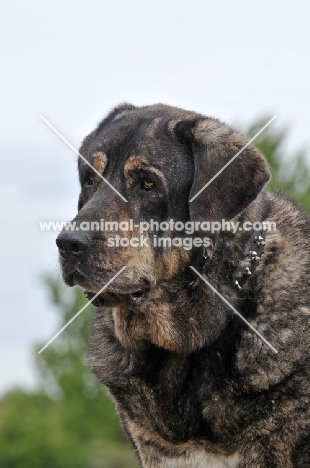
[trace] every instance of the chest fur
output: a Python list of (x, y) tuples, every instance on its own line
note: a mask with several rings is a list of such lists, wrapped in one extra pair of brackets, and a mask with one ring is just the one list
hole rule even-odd
[(237, 468), (239, 459), (238, 453), (236, 453), (227, 457), (226, 456), (210, 454), (202, 451), (193, 454), (187, 455), (183, 457), (167, 459), (162, 462), (159, 466), (161, 468), (221, 468)]

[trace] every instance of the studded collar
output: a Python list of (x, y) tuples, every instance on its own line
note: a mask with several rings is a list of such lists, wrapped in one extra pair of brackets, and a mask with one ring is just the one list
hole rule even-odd
[[(250, 266), (244, 266), (240, 269), (238, 271), (233, 281), (234, 285), (237, 289), (241, 290), (248, 280), (254, 273), (258, 266), (264, 252), (266, 236), (267, 234), (267, 227), (263, 226), (262, 229), (258, 230), (253, 229), (249, 242), (247, 244), (243, 253), (244, 256), (244, 260), (250, 260)], [(241, 262), (244, 263), (244, 261)]]

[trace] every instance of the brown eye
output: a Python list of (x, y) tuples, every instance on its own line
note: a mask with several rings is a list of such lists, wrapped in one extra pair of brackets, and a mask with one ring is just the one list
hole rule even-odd
[(92, 187), (94, 184), (94, 180), (93, 178), (89, 176), (87, 179), (86, 183), (86, 187)]
[(146, 178), (142, 181), (141, 185), (141, 189), (142, 188), (147, 191), (148, 191), (152, 190), (155, 186), (155, 183), (150, 180), (151, 179)]

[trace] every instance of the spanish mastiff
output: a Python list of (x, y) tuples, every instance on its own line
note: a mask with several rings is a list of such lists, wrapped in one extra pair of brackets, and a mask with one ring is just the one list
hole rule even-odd
[[(57, 239), (64, 281), (70, 286), (80, 285), (96, 305), (89, 355), (92, 368), (112, 396), (123, 427), (143, 468), (293, 468), (310, 468), (310, 370), (309, 361), (310, 279), (310, 219), (290, 200), (277, 193), (263, 191), (270, 176), (265, 158), (244, 137), (222, 122), (199, 114), (160, 104), (142, 107), (125, 104), (114, 109), (84, 141), (80, 149), (79, 172), (81, 188), (74, 230), (61, 232)], [(107, 221), (115, 227), (114, 232), (101, 228)], [(152, 222), (150, 229), (141, 231), (141, 223)], [(231, 307), (241, 314), (253, 329), (234, 312)], [(227, 222), (233, 222), (237, 229), (228, 228)], [(207, 221), (212, 228), (206, 232)]]

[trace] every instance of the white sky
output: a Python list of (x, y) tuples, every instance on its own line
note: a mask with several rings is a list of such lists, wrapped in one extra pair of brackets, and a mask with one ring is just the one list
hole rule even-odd
[(114, 105), (124, 101), (139, 105), (161, 102), (194, 110), (222, 119), (232, 124), (238, 122), (245, 126), (257, 117), (278, 114), (276, 126), (291, 125), (290, 147), (309, 146), (310, 101), (309, 96), (310, 70), (309, 60), (310, 30), (309, 26), (310, 4), (304, 1), (287, 2), (263, 0), (255, 3), (242, 0), (230, 2), (187, 1), (181, 0), (148, 2), (137, 1), (124, 2), (55, 0), (51, 2), (13, 1), (2, 7), (0, 23), (1, 75), (1, 110), (0, 134), (1, 144), (0, 198), (2, 218), (1, 243), (2, 248), (0, 342), (0, 393), (16, 384), (33, 385), (32, 346), (35, 341), (46, 342), (57, 330), (56, 316), (49, 305), (40, 281), (40, 274), (53, 271), (57, 263), (55, 233), (46, 234), (39, 231), (38, 220), (72, 219), (76, 211), (78, 191), (75, 155), (37, 116), (42, 112), (77, 148), (83, 138)]

